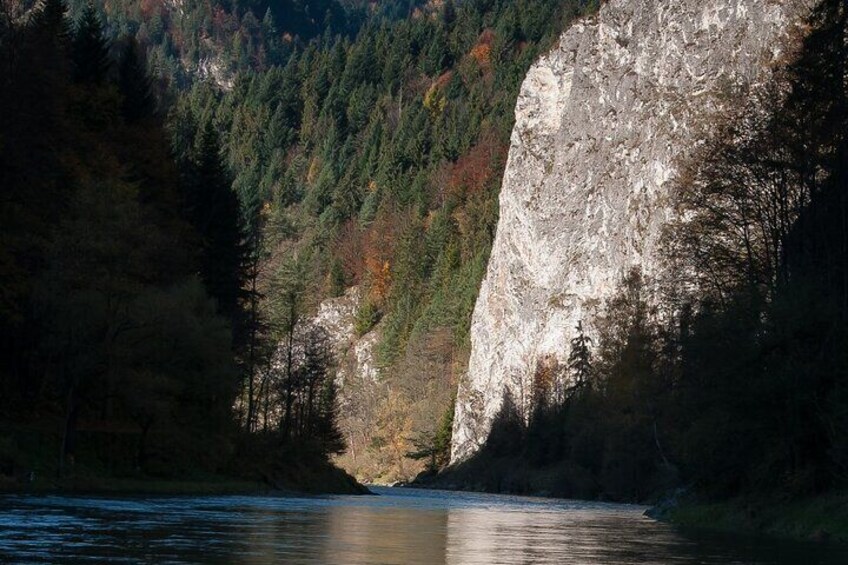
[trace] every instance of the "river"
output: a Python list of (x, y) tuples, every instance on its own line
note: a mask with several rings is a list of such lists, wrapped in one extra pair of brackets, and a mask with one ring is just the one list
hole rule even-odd
[(683, 533), (641, 515), (645, 508), (627, 505), (425, 490), (376, 488), (377, 496), (339, 496), (300, 498), (229, 496), (215, 497), (162, 497), (114, 498), (51, 496), (0, 496), (0, 563), (74, 563), (78, 562), (143, 563), (238, 563), (255, 564), (288, 563), (391, 564), (628, 564), (848, 564), (848, 552), (843, 548), (801, 543), (782, 543), (757, 538)]

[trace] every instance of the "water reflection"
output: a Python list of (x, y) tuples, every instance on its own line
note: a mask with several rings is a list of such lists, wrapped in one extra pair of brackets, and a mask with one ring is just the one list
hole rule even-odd
[(382, 489), (377, 497), (272, 498), (268, 497), (160, 498), (123, 500), (12, 496), (0, 498), (0, 562), (53, 563), (97, 560), (134, 563), (241, 563), (448, 564), (603, 563), (608, 564), (653, 563), (848, 564), (848, 552), (843, 548), (801, 544), (778, 544), (764, 540), (681, 534), (672, 528), (643, 517), (639, 507), (445, 492)]

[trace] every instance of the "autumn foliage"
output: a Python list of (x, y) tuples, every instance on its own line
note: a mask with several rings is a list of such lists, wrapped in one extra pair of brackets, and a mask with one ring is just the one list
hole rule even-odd
[(450, 172), (449, 185), (450, 192), (454, 194), (473, 194), (483, 192), (495, 177), (500, 174), (509, 147), (497, 138), (492, 132), (484, 132), (479, 142), (455, 162)]
[(491, 62), (492, 44), (495, 38), (494, 30), (486, 29), (479, 37), (477, 42), (471, 50), (469, 54), (484, 71), (491, 71)]

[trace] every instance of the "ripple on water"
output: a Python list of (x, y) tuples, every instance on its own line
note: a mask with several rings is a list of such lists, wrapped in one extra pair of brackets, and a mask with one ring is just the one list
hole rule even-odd
[(807, 544), (781, 545), (743, 538), (722, 538), (685, 535), (642, 516), (643, 507), (496, 495), (418, 490), (376, 489), (381, 496), (288, 498), (231, 496), (215, 497), (104, 498), (0, 496), (0, 561), (16, 563), (98, 562), (159, 563), (359, 563), (448, 564), (577, 563), (766, 564), (792, 563), (801, 554), (805, 563), (828, 565), (848, 563), (848, 553)]

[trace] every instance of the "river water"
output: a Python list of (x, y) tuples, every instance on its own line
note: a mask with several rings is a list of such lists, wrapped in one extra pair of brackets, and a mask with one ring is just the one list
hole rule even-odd
[(245, 563), (249, 564), (292, 563), (387, 564), (644, 564), (848, 564), (848, 552), (844, 548), (798, 543), (778, 543), (763, 539), (683, 533), (641, 515), (645, 508), (637, 506), (426, 490), (376, 488), (377, 496), (343, 496), (298, 498), (224, 496), (220, 497), (87, 498), (56, 496), (0, 496), (0, 563)]

